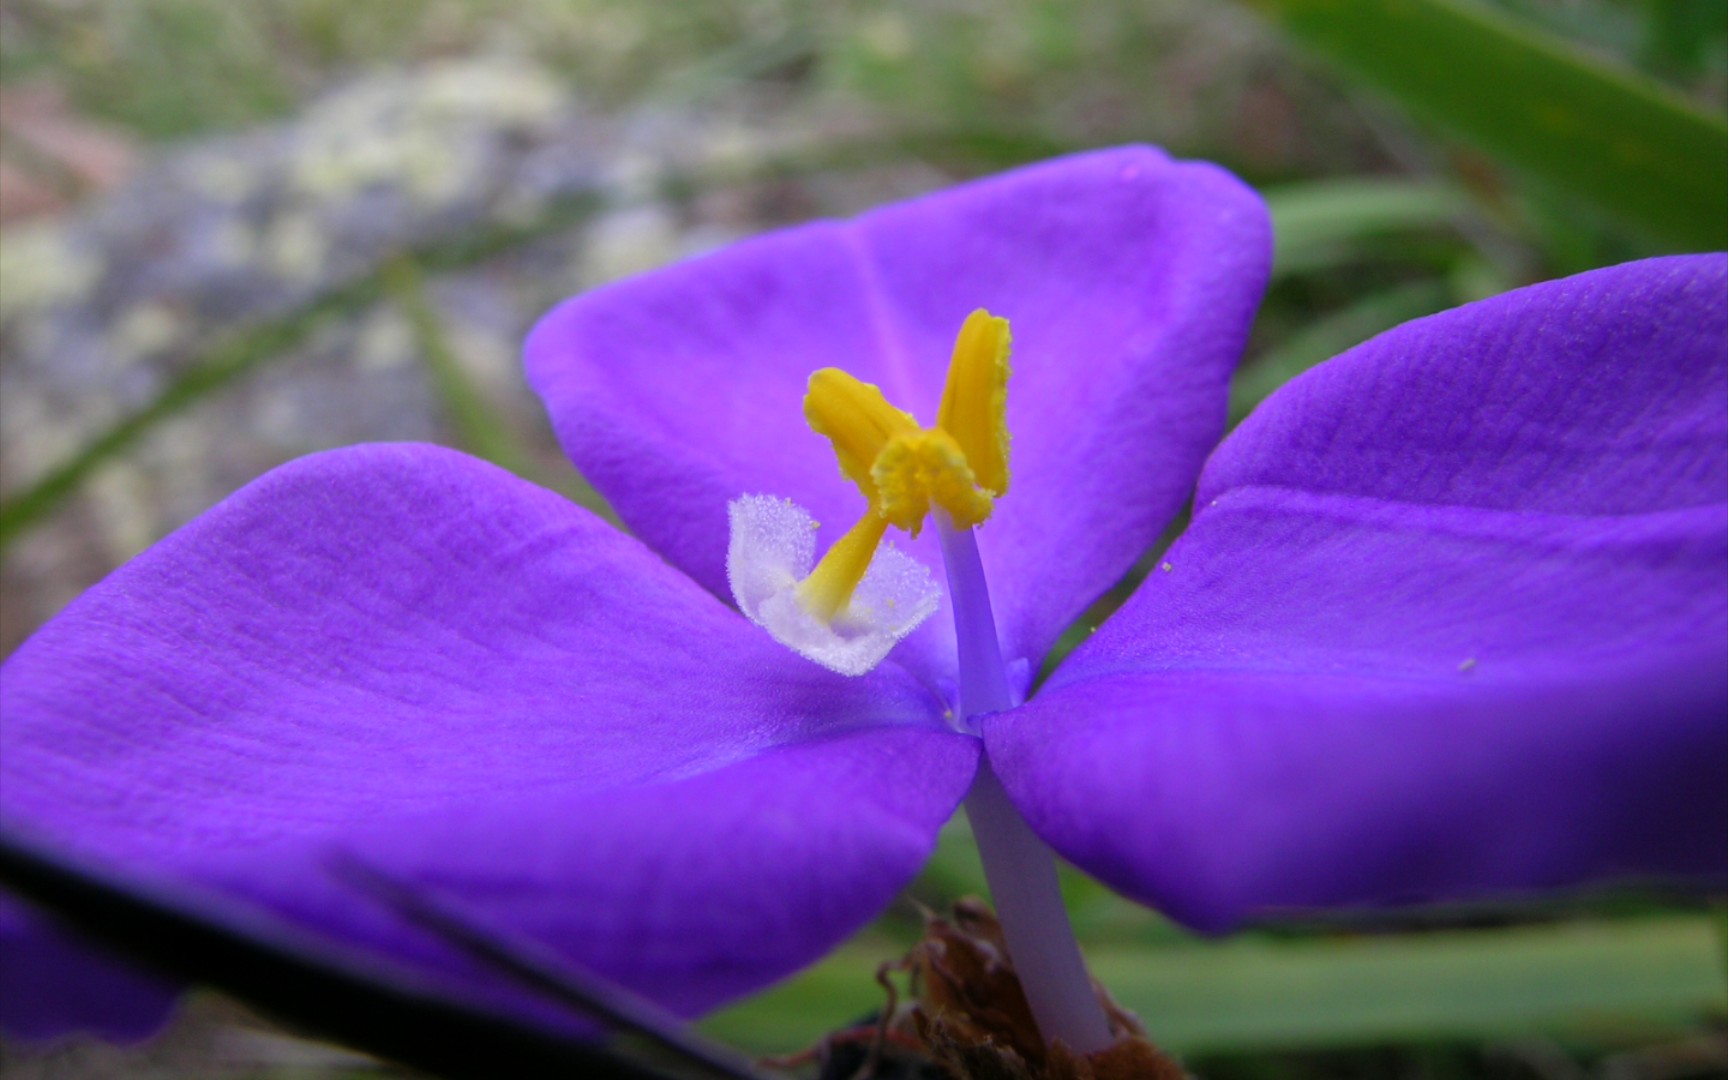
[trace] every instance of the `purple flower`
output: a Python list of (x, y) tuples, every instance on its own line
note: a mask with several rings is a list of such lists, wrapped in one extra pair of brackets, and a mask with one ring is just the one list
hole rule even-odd
[[(417, 446), (365, 446), (314, 456), (267, 475), (109, 577), (18, 650), (0, 678), (0, 811), (4, 827), (185, 895), (245, 904), (488, 1001), (507, 994), (497, 981), (330, 871), (339, 852), (691, 1015), (804, 966), (872, 916), (915, 874), (986, 754), (1016, 806), (1056, 850), (1126, 894), (1209, 931), (1281, 912), (1487, 896), (1630, 876), (1722, 880), (1728, 863), (1728, 601), (1728, 255), (1651, 260), (1540, 285), (1407, 325), (1351, 351), (1281, 390), (1221, 446), (1227, 384), (1268, 270), (1268, 225), (1259, 199), (1218, 169), (1134, 148), (1063, 159), (840, 223), (798, 228), (568, 302), (528, 342), (528, 367), (570, 455), (642, 542), (546, 492), (456, 452)], [(958, 659), (950, 620), (931, 618), (868, 675), (846, 679), (791, 653), (725, 603), (728, 501), (764, 491), (810, 508), (830, 543), (863, 506), (799, 410), (809, 372), (834, 365), (876, 384), (918, 417), (933, 417), (953, 332), (980, 305), (1013, 320), (1013, 488), (977, 535), (1004, 655), (1024, 688), (1063, 629), (1133, 565), (1198, 487), (1193, 523), (1129, 602), (1023, 705), (985, 718), (980, 739), (950, 726)], [(26, 1035), (83, 1025), (134, 1034), (157, 1022), (168, 999), (14, 912), (2, 914), (0, 1019)], [(934, 535), (903, 548), (937, 568)]]

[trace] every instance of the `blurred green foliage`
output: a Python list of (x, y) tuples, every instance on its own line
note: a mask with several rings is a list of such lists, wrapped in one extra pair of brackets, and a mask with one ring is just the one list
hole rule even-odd
[(1539, 179), (1546, 187), (1590, 202), (1623, 221), (1683, 250), (1715, 250), (1728, 244), (1728, 121), (1701, 111), (1653, 81), (1637, 77), (1468, 0), (1252, 0), (1304, 42), (1402, 104)]
[[(1502, 0), (1492, 22), (1514, 40), (1496, 61), (1468, 31), (1398, 41), (1395, 23), (1347, 25), (1349, 19), (1433, 16), (1455, 29), (1481, 13), (1464, 3), (1257, 3), (1239, 6), (1152, 0), (938, 0), (912, 7), (875, 0), (705, 0), (687, 5), (585, 0), (10, 0), (0, 4), (0, 80), (53, 79), (86, 111), (151, 140), (183, 139), (283, 116), (333, 78), (366, 68), (483, 52), (551, 66), (598, 109), (674, 106), (727, 90), (761, 88), (857, 116), (853, 132), (735, 175), (680, 177), (681, 198), (786, 169), (842, 171), (888, 160), (930, 161), (957, 178), (1079, 147), (1142, 139), (1222, 162), (1264, 188), (1279, 231), (1275, 279), (1231, 403), (1233, 423), (1300, 371), (1396, 323), (1545, 277), (1658, 252), (1722, 233), (1728, 205), (1716, 168), (1728, 170), (1728, 0)], [(1721, 938), (1693, 903), (1639, 896), (1494, 911), (1428, 914), (1372, 927), (1279, 927), (1223, 945), (1204, 943), (1075, 874), (1066, 883), (1077, 926), (1099, 969), (1150, 1025), (1214, 1077), (1571, 1076), (1626, 1066), (1618, 1075), (1718, 1076), (1728, 1055), (1687, 1057), (1728, 1020)], [(385, 297), (409, 312), (431, 375), (467, 448), (526, 469), (518, 438), (460, 377), (421, 279), (471, 255), (412, 251), (381, 275), (339, 287), (295, 316), (223, 348), (62, 470), (5, 506), (5, 535), (48, 514), (99, 463), (163, 417), (220, 392), (334, 311)], [(916, 935), (914, 909), (902, 904), (864, 937), (776, 993), (718, 1016), (712, 1028), (752, 1048), (789, 1050), (877, 1005), (873, 969)], [(1553, 92), (1591, 103), (1577, 135), (1650, 134), (1652, 115), (1673, 126), (1636, 160), (1608, 169), (1587, 139), (1521, 155), (1517, 115)], [(983, 888), (963, 824), (954, 825), (912, 896), (933, 907)], [(517, 222), (482, 239), (479, 255), (569, 220)], [(1422, 52), (1475, 100), (1406, 76)], [(1283, 13), (1317, 52), (1297, 52), (1252, 7)], [(1328, 57), (1381, 88), (1363, 99), (1318, 58)], [(1542, 56), (1546, 77), (1504, 78), (1530, 56)], [(1096, 624), (1127, 587), (1087, 614)]]
[[(1202, 1075), (1331, 1075), (1322, 1066), (1363, 1075), (1474, 1075), (1485, 1059), (1519, 1046), (1553, 1046), (1561, 1056), (1607, 1057), (1636, 1047), (1684, 1045), (1703, 1019), (1719, 1024), (1728, 1005), (1720, 913), (1632, 892), (1513, 907), (1462, 907), (1389, 920), (1267, 928), (1220, 940), (1200, 939), (1077, 872), (1064, 871), (1063, 886), (1071, 917), (1097, 975), (1121, 1003), (1139, 1014), (1162, 1045), (1208, 1067)], [(907, 898), (870, 932), (816, 966), (707, 1020), (710, 1033), (758, 1052), (782, 1051), (808, 1034), (861, 1018), (883, 1003), (882, 987), (860, 975), (903, 953), (917, 939), (921, 908), (939, 912), (960, 896), (985, 894), (983, 874), (966, 822), (958, 818), (944, 830), (936, 853)], [(1511, 1070), (1490, 1075), (1545, 1075)]]

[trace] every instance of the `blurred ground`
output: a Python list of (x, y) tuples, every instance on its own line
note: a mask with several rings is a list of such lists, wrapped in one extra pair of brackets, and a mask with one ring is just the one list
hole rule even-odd
[(118, 129), (77, 115), (61, 88), (53, 82), (24, 83), (8, 88), (0, 102), (0, 226), (37, 218), (53, 218), (78, 201), (114, 187), (128, 177), (137, 163), (136, 141)]
[[(1392, 322), (1506, 287), (1572, 260), (1631, 250), (1619, 236), (1592, 237), (1588, 254), (1547, 242), (1544, 223), (1512, 220), (1495, 166), (1433, 139), (1385, 105), (1344, 90), (1239, 7), (1200, 0), (894, 4), (771, 0), (655, 5), (609, 0), (249, 0), (3, 0), (0, 4), (0, 501), (42, 500), (0, 560), (0, 656), (110, 569), (267, 469), (305, 453), (360, 441), (426, 439), (488, 455), (582, 501), (593, 500), (561, 458), (519, 370), (517, 348), (531, 321), (565, 295), (787, 222), (849, 213), (1036, 157), (1134, 139), (1221, 162), (1271, 190), (1306, 180), (1372, 176), (1464, 185), (1479, 203), (1440, 228), (1338, 250), (1275, 283), (1248, 368), (1282, 376), (1298, 338), (1313, 360)], [(1448, 1042), (1206, 1057), (1204, 1073), (1217, 1077), (1695, 1077), (1728, 1075), (1719, 1026), (1650, 1040)], [(8, 1078), (376, 1076), (376, 1070), (346, 1054), (272, 1034), (229, 1004), (201, 998), (163, 1042), (141, 1052), (93, 1046), (0, 1057)], [(1719, 109), (1728, 83), (1713, 30), (1689, 36), (1631, 3), (1530, 1), (1508, 4)], [(116, 438), (115, 452), (56, 487), (67, 464)]]
[[(835, 25), (792, 4), (738, 23), (739, 40), (710, 55), (633, 26), (606, 5), (560, 26), (566, 51), (487, 39), (514, 22), (444, 24), (461, 5), (430, 5), (409, 25), (400, 66), (358, 65), (317, 80), (289, 61), (296, 52), (316, 71), (315, 33), (368, 34), (315, 4), (263, 5), (283, 22), (239, 23), (220, 5), (7, 4), (8, 60), (31, 78), (4, 88), (7, 142), (36, 164), (54, 147), (58, 188), (20, 180), (0, 262), (0, 497), (26, 490), (128, 415), (150, 405), (240, 332), (261, 327), (294, 336), (216, 402), (154, 426), (133, 450), (96, 472), (50, 523), (19, 538), (0, 573), (6, 601), (0, 643), (5, 650), (113, 566), (267, 468), (313, 450), (371, 439), (458, 442), (399, 289), (386, 296), (375, 280), (390, 263), (453, 256), (457, 263), (425, 283), (435, 328), (465, 376), (550, 471), (558, 459), (516, 368), (516, 345), (535, 316), (569, 293), (788, 221), (850, 213), (1019, 158), (1121, 138), (1144, 138), (1271, 177), (1388, 165), (1388, 156), (1357, 111), (1299, 72), (1257, 24), (1231, 8), (1174, 4), (1135, 30), (1171, 61), (1133, 72), (1110, 24), (1069, 26), (1047, 10), (977, 55), (942, 56), (932, 68), (908, 63), (920, 27), (890, 11)], [(173, 89), (142, 85), (160, 71), (106, 71), (103, 80), (138, 79), (116, 103), (103, 96), (75, 111), (84, 65), (187, 47), (171, 35), (199, 15), (238, 57), (196, 55)], [(291, 43), (288, 55), (243, 55), (264, 33)], [(662, 52), (688, 51), (649, 82), (635, 82)], [(1117, 50), (1113, 71), (1081, 62), (1107, 41)], [(252, 101), (260, 120), (242, 126), (236, 101)], [(895, 65), (933, 86), (900, 87)], [(141, 157), (140, 138), (177, 136)], [(905, 115), (913, 99), (928, 101), (926, 115)], [(241, 129), (192, 139), (187, 129)], [(644, 65), (617, 66), (619, 49)], [(577, 78), (550, 65), (580, 64)], [(39, 56), (57, 42), (68, 55)]]

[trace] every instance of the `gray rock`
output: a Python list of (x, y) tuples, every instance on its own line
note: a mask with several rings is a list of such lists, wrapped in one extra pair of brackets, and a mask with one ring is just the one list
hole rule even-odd
[[(661, 196), (671, 175), (740, 174), (816, 129), (779, 104), (742, 92), (720, 101), (602, 121), (584, 111), (553, 77), (516, 64), (468, 62), (371, 76), (316, 100), (296, 120), (187, 146), (163, 155), (115, 193), (60, 224), (7, 233), (0, 261), (0, 492), (12, 499), (211, 356), (212, 349), (354, 284), (373, 281), (392, 258), (539, 221), (561, 206), (591, 206), (585, 218), (428, 278), (424, 289), (450, 355), (551, 476), (570, 476), (519, 370), (518, 344), (535, 318), (564, 296), (799, 217), (852, 212), (890, 195), (933, 187), (944, 178), (917, 164), (867, 172), (846, 183), (781, 179), (672, 200)], [(7, 649), (110, 569), (266, 470), (305, 453), (360, 442), (404, 439), (459, 444), (427, 373), (420, 344), (398, 301), (388, 295), (319, 322), (300, 341), (192, 407), (168, 419), (94, 473), (52, 518), (15, 539), (0, 570), (5, 599), (0, 648)]]

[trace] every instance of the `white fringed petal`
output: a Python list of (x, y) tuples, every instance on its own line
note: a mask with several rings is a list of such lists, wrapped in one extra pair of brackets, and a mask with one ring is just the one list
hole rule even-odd
[(729, 584), (741, 611), (778, 641), (811, 660), (844, 675), (863, 675), (878, 665), (893, 647), (939, 608), (941, 591), (927, 567), (889, 544), (880, 546), (846, 609), (830, 623), (809, 612), (799, 600), (795, 589), (814, 567), (816, 523), (804, 509), (788, 499), (749, 494), (733, 500), (728, 506), (730, 529), (727, 564)]

